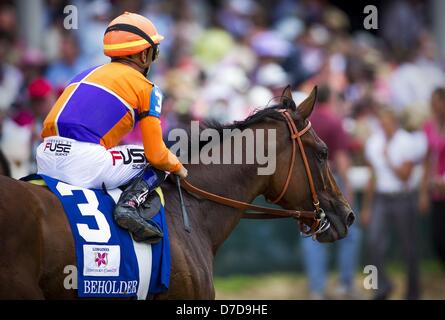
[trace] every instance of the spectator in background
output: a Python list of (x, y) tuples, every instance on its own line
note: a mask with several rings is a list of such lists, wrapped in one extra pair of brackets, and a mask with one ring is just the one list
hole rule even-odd
[(410, 107), (415, 112), (420, 112), (424, 115), (428, 113), (428, 104), (432, 93), (435, 88), (445, 83), (445, 74), (436, 61), (432, 57), (436, 53), (429, 47), (431, 42), (427, 33), (416, 39), (411, 48), (407, 48), (401, 49), (394, 54), (397, 65), (389, 78), (392, 107), (399, 113)]
[(12, 39), (10, 34), (0, 31), (0, 113), (5, 112), (10, 108), (17, 98), (22, 84), (23, 77), (19, 70), (14, 66), (8, 62), (7, 58), (9, 49), (12, 45)]
[(22, 40), (19, 36), (19, 29), (17, 12), (13, 4), (4, 0), (0, 2), (0, 33), (6, 34), (8, 38), (8, 46), (4, 48), (8, 50), (8, 62), (12, 64), (16, 63), (20, 54), (23, 49), (22, 44), (23, 46)]
[[(22, 73), (24, 85), (21, 89), (23, 91), (29, 83), (38, 78), (43, 74), (47, 64), (46, 58), (40, 50), (36, 49), (29, 49), (24, 52), (21, 58), (20, 65), (20, 69)], [(23, 94), (22, 101), (24, 97)]]
[(291, 51), (291, 45), (282, 35), (274, 31), (262, 31), (255, 34), (250, 41), (251, 48), (258, 58), (257, 67), (254, 73), (254, 82), (258, 85), (266, 87), (271, 90), (274, 96), (280, 96), (283, 90), (291, 81), (286, 69), (285, 71), (281, 64), (288, 58)]
[(42, 139), (41, 140), (40, 133), (42, 128), (42, 124), (45, 117), (46, 117), (55, 101), (55, 96), (51, 85), (47, 79), (43, 78), (37, 78), (30, 83), (27, 89), (28, 93), (30, 110), (33, 118), (33, 143), (40, 143)]
[[(347, 174), (350, 164), (348, 149), (351, 143), (351, 139), (343, 128), (341, 119), (336, 115), (332, 101), (331, 90), (327, 85), (321, 85), (318, 90), (318, 102), (310, 119), (317, 134), (326, 144), (329, 150), (329, 158), (330, 166), (340, 189), (353, 207), (353, 193), (351, 189)], [(357, 224), (353, 224), (349, 229), (347, 237), (338, 242), (337, 261), (338, 270), (340, 274), (339, 285), (337, 289), (339, 295), (343, 298), (355, 299), (360, 298), (354, 286), (355, 272), (357, 268), (358, 254), (361, 236)], [(309, 277), (309, 286), (311, 298), (318, 299), (324, 298), (326, 285), (328, 262), (328, 251), (330, 248), (324, 244), (316, 242), (309, 238), (306, 238), (301, 241), (306, 271)]]
[(434, 248), (445, 266), (445, 166), (445, 87), (437, 88), (433, 93), (431, 101), (432, 117), (425, 123), (424, 130), (428, 140), (428, 153), (424, 163), (424, 174), (421, 186), (420, 199), (420, 208), (422, 212), (431, 211), (432, 237)]
[(399, 126), (399, 119), (394, 111), (383, 107), (376, 113), (381, 129), (373, 133), (367, 142), (365, 148), (365, 156), (372, 174), (364, 196), (361, 218), (363, 225), (369, 227), (368, 250), (371, 264), (376, 266), (378, 270), (378, 287), (374, 299), (387, 299), (392, 291), (392, 285), (386, 272), (385, 256), (387, 251), (391, 233), (387, 228), (394, 226), (398, 236), (407, 269), (407, 286), (406, 299), (419, 299), (419, 254), (417, 250), (416, 229), (416, 217), (417, 209), (416, 184), (413, 174), (414, 166), (421, 161), (426, 151), (426, 141), (417, 148), (412, 148), (412, 136)]
[(111, 17), (110, 15), (111, 11), (111, 4), (106, 0), (96, 0), (92, 1), (82, 1), (81, 3), (85, 9), (83, 10), (84, 14), (80, 15), (80, 19), (79, 23), (82, 27), (77, 30), (79, 37), (79, 42), (82, 53), (91, 65), (97, 65), (107, 63), (108, 59), (103, 54), (102, 42), (96, 40), (101, 38), (106, 28)]
[(40, 136), (41, 124), (50, 110), (52, 105), (55, 101), (55, 97), (52, 86), (45, 78), (40, 77), (31, 81), (27, 88), (27, 102), (24, 107), (16, 112), (13, 117), (14, 121), (21, 126), (28, 126), (32, 127), (33, 134), (36, 140), (41, 140)]
[[(2, 144), (7, 158), (11, 161), (12, 176), (15, 178), (20, 178), (32, 172), (36, 172), (35, 163), (35, 152), (38, 145), (41, 141), (40, 132), (42, 127), (43, 119), (49, 111), (55, 100), (53, 89), (49, 82), (43, 78), (37, 78), (31, 82), (27, 88), (27, 99), (21, 107), (13, 113), (5, 122), (6, 131), (2, 140)], [(21, 146), (19, 149), (15, 146)]]
[(414, 1), (396, 0), (394, 1), (386, 1), (383, 12), (381, 35), (391, 49), (398, 54), (414, 47), (416, 40), (422, 31), (424, 26), (423, 15), (418, 13), (423, 10), (422, 1)]
[(67, 32), (62, 36), (60, 51), (61, 49), (60, 57), (57, 61), (50, 65), (46, 73), (46, 77), (58, 92), (62, 90), (68, 84), (72, 77), (88, 67), (90, 65), (86, 63), (84, 58), (80, 56), (77, 39), (73, 33)]

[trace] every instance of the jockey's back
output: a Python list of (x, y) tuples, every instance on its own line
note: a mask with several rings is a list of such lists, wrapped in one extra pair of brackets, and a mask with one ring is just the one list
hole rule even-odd
[(42, 137), (58, 136), (73, 139), (77, 141), (100, 144), (108, 149), (116, 146), (125, 135), (131, 131), (141, 114), (149, 115), (159, 118), (161, 110), (162, 96), (158, 88), (144, 77), (141, 73), (126, 65), (118, 62), (113, 62), (86, 70), (73, 78), (56, 102), (44, 122)]
[[(159, 45), (163, 38), (149, 19), (137, 14), (126, 12), (110, 22), (104, 34), (104, 54), (112, 58), (110, 63), (86, 70), (73, 78), (54, 105), (44, 122), (44, 126), (41, 134), (44, 140), (37, 149), (36, 156), (38, 173), (84, 188), (115, 188), (130, 183), (120, 197), (114, 211), (114, 218), (121, 227), (129, 230), (137, 241), (157, 242), (162, 238), (162, 231), (139, 214), (140, 206), (146, 202), (148, 197), (165, 179), (168, 172), (176, 174), (183, 179), (187, 176), (187, 171), (176, 156), (167, 148), (162, 138), (162, 130), (160, 122), (162, 95), (159, 89), (146, 78), (151, 65), (159, 55)], [(136, 121), (140, 122), (143, 146), (133, 145), (118, 145), (122, 138), (133, 129)]]

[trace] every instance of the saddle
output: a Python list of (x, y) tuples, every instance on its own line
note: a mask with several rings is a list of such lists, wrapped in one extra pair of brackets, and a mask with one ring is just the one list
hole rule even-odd
[[(144, 203), (138, 209), (139, 214), (144, 220), (149, 221), (158, 213), (165, 202), (164, 199), (163, 194), (159, 187), (154, 192), (149, 195)], [(20, 179), (22, 181), (48, 188), (44, 179), (40, 175), (36, 174), (32, 174), (27, 176)], [(106, 194), (110, 195), (110, 190), (106, 188), (105, 184), (103, 184), (102, 189)], [(123, 192), (129, 184), (128, 183), (118, 187)]]
[(119, 188), (107, 190), (102, 188), (96, 189), (89, 189), (73, 186), (47, 176), (33, 174), (20, 180), (47, 188), (59, 199), (68, 220), (73, 237), (76, 256), (76, 271), (77, 279), (75, 288), (79, 297), (99, 298), (103, 297), (144, 299), (148, 296), (164, 292), (168, 289), (171, 268), (168, 226), (165, 217), (163, 191), (158, 187), (150, 194), (150, 198), (140, 209), (139, 213), (142, 219), (148, 219), (161, 230), (163, 237), (155, 243), (141, 242), (136, 241), (133, 234), (118, 225), (113, 216), (113, 210), (122, 192)]

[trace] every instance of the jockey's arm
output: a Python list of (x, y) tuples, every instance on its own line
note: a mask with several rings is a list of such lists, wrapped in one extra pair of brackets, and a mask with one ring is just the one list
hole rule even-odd
[(145, 154), (149, 163), (159, 170), (175, 173), (181, 170), (182, 165), (178, 158), (168, 149), (163, 140), (162, 135), (162, 130), (159, 118), (152, 116), (147, 116), (141, 120), (140, 125), (142, 133), (144, 149)]

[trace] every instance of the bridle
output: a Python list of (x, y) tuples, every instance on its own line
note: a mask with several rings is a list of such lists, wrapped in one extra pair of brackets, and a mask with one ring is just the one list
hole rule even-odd
[(307, 158), (301, 138), (301, 136), (308, 132), (311, 128), (311, 124), (309, 120), (307, 125), (299, 132), (288, 110), (284, 109), (277, 110), (285, 119), (289, 130), (292, 143), (292, 151), (291, 160), (287, 176), (282, 190), (278, 196), (272, 203), (278, 203), (286, 193), (291, 179), (295, 161), (297, 143), (299, 148), (304, 165), (311, 193), (314, 211), (305, 211), (285, 209), (279, 209), (260, 206), (228, 198), (200, 189), (184, 179), (182, 183), (183, 188), (189, 192), (211, 201), (224, 205), (245, 211), (246, 210), (252, 210), (256, 213), (244, 213), (242, 218), (249, 219), (293, 218), (299, 220), (300, 228), (302, 235), (316, 237), (316, 235), (326, 231), (330, 226), (329, 221), (320, 205)]

